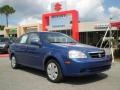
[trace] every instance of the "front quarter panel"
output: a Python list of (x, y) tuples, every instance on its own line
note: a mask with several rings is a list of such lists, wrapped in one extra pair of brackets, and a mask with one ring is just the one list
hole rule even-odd
[(68, 55), (68, 50), (64, 48), (58, 48), (54, 47), (53, 49), (52, 47), (50, 48), (51, 47), (47, 48), (49, 47), (45, 48), (49, 50), (48, 51), (44, 57), (43, 64), (43, 65), (42, 67), (44, 71), (45, 67), (44, 65), (46, 64), (44, 64), (46, 61), (48, 57), (52, 57), (56, 59), (54, 60), (58, 60), (57, 61), (61, 67), (63, 71), (64, 66), (65, 68), (64, 61), (67, 60), (67, 55), (68, 57), (67, 53)]

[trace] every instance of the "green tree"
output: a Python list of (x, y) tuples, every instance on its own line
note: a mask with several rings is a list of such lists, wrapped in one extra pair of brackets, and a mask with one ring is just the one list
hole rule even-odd
[(9, 15), (15, 13), (15, 9), (12, 7), (8, 5), (5, 5), (1, 7), (1, 13), (4, 14), (5, 14), (6, 18), (6, 24), (8, 27), (8, 19)]
[(1, 12), (1, 6), (0, 8), (0, 14)]
[(2, 10), (0, 6), (0, 14), (1, 16), (0, 21), (2, 21)]
[(4, 30), (5, 25), (4, 27), (4, 25), (0, 25), (0, 30)]

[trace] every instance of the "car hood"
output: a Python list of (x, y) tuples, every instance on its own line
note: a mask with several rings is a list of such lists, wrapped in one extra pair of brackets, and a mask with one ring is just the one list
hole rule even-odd
[(70, 50), (79, 50), (85, 52), (95, 52), (93, 51), (97, 52), (95, 51), (101, 51), (101, 49), (96, 47), (84, 44), (76, 43), (52, 43), (56, 46), (67, 48)]
[(6, 44), (6, 42), (0, 42), (0, 44)]

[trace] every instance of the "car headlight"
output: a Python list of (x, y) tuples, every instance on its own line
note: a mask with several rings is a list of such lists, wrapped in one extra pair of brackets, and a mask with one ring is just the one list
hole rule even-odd
[(70, 52), (69, 50), (69, 58), (87, 58), (86, 54), (80, 51), (75, 50), (71, 50)]
[(0, 44), (0, 47), (5, 47), (6, 44)]

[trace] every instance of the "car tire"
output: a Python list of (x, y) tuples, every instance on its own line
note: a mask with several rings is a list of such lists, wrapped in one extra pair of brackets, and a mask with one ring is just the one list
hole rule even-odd
[(50, 60), (47, 62), (46, 69), (47, 76), (48, 80), (52, 82), (57, 83), (61, 82), (63, 78), (63, 76), (60, 65), (59, 65), (57, 61), (56, 63), (56, 61), (52, 59), (53, 60)]
[(17, 64), (15, 56), (12, 56), (11, 59), (11, 66), (13, 69), (17, 69), (19, 65)]

